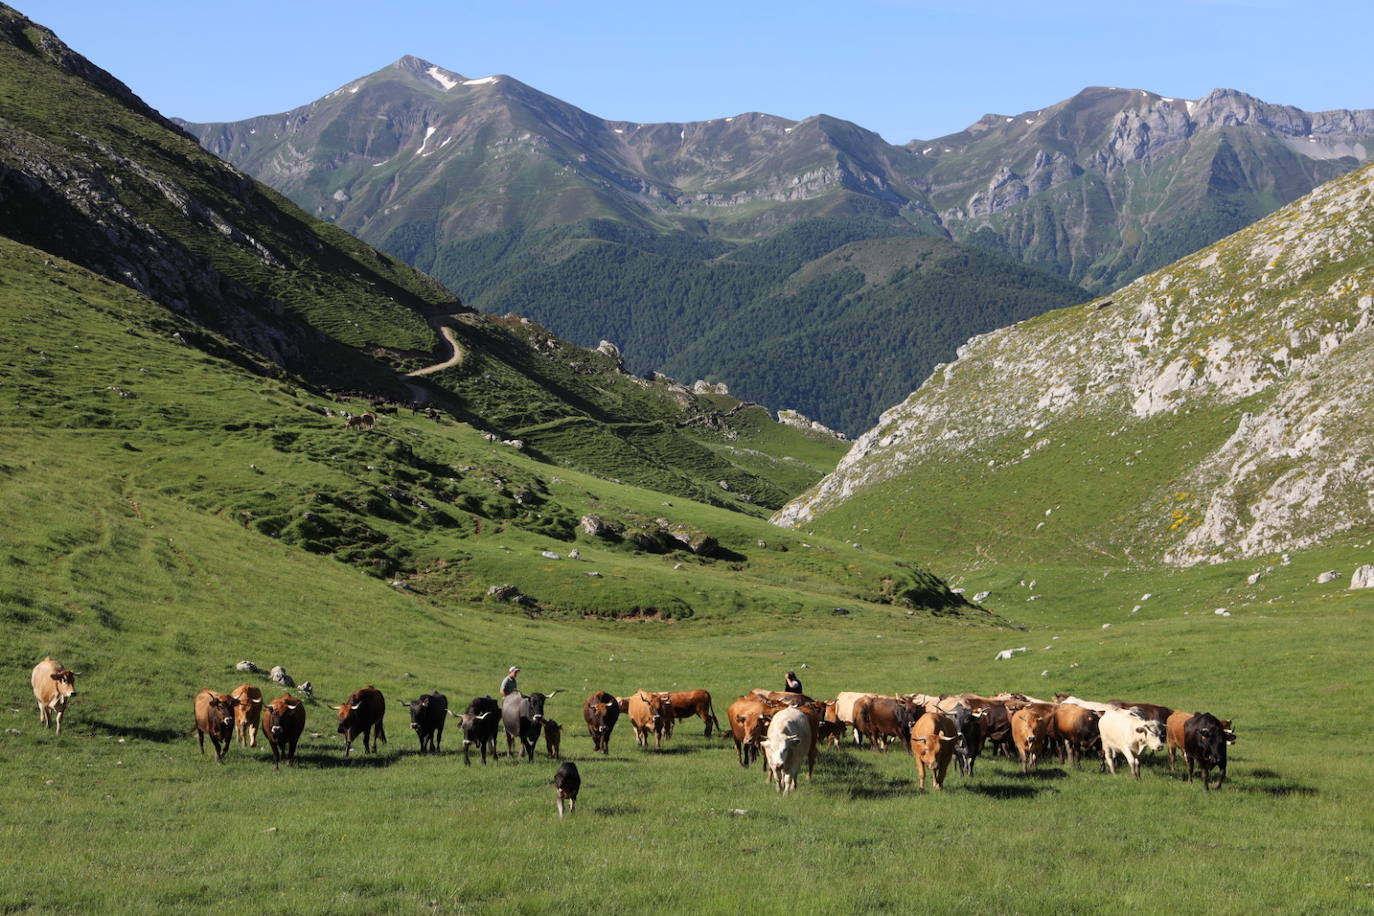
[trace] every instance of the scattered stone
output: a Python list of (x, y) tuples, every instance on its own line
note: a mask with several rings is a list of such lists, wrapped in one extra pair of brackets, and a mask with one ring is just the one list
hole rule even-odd
[(1285, 553), (1281, 555), (1281, 565), (1288, 566), (1291, 562), (1291, 558), (1289, 554)]
[(282, 666), (274, 666), (271, 670), (269, 677), (274, 682), (285, 687), (294, 687), (295, 683), (293, 679)]
[(553, 551), (546, 551), (541, 551), (541, 555), (543, 558), (557, 560), (562, 559), (560, 555)]
[(849, 609), (842, 607), (833, 607), (831, 613), (838, 616), (847, 615), (851, 613)]
[(990, 596), (991, 592), (989, 591), (983, 591), (974, 595), (972, 600), (976, 603), (984, 600)]
[(509, 602), (518, 599), (522, 594), (518, 588), (509, 584), (503, 584), (490, 586), (486, 593), (488, 597), (500, 601), (505, 601)]
[(954, 594), (961, 595), (965, 594), (965, 589), (961, 587), (957, 588), (952, 588), (951, 591)]
[(1105, 623), (1103, 624), (1102, 624), (1101, 628), (1105, 630), (1111, 628), (1112, 624), (1110, 623)]
[(1214, 610), (1214, 614), (1218, 616), (1227, 617), (1232, 616), (1230, 612), (1225, 608), (1218, 608)]
[(760, 549), (764, 549), (767, 547), (767, 543), (762, 539), (756, 541), (756, 546)]
[(17, 735), (21, 735), (24, 733), (19, 729), (10, 728), (6, 729), (6, 734)]
[(242, 660), (235, 666), (237, 671), (252, 673), (260, 673), (263, 671), (255, 663), (250, 660)]
[(1361, 589), (1374, 587), (1374, 565), (1365, 565), (1356, 569), (1353, 573), (1349, 589)]
[(1142, 602), (1149, 600), (1153, 595), (1150, 593), (1146, 593), (1141, 596), (1139, 600)]
[(731, 492), (732, 490), (731, 485), (725, 480), (718, 480), (716, 483), (719, 488), (727, 492)]
[(1129, 613), (1133, 614), (1137, 613), (1142, 607), (1141, 605), (1135, 605)]
[(997, 653), (994, 660), (1010, 660), (1014, 655), (1029, 652), (1028, 647), (1019, 647), (1017, 648), (1003, 650)]
[(1049, 673), (1048, 669), (1044, 669), (1046, 670), (1042, 670), (1041, 675), (1043, 677), (1048, 677)]
[(1031, 580), (1027, 586), (1028, 589), (1033, 590), (1035, 589), (1037, 584), (1037, 580)]
[(728, 387), (725, 382), (712, 384), (703, 380), (696, 380), (692, 387), (692, 391), (696, 394), (711, 394), (729, 396), (729, 391)]
[(584, 574), (590, 577), (601, 577), (601, 573), (597, 571), (589, 571)]
[(738, 816), (742, 816), (746, 815), (750, 813), (748, 809), (733, 808), (728, 810), (730, 814)]
[(599, 343), (596, 349), (600, 353), (609, 357), (619, 362), (623, 356), (620, 349), (615, 343), (603, 339)]
[(1264, 576), (1265, 572), (1256, 572), (1247, 577), (1246, 584), (1252, 586), (1256, 585)]
[(517, 439), (513, 439), (509, 440), (502, 440), (502, 444), (517, 450), (523, 450), (525, 446), (523, 440)]
[(574, 548), (568, 553), (567, 558), (574, 560), (580, 560), (582, 555), (581, 556), (580, 550)]
[(611, 537), (614, 533), (613, 529), (599, 515), (587, 515), (580, 518), (580, 524), (583, 531), (590, 536), (597, 537)]
[(1322, 572), (1316, 579), (1317, 584), (1324, 584), (1336, 580), (1341, 574), (1335, 569)]

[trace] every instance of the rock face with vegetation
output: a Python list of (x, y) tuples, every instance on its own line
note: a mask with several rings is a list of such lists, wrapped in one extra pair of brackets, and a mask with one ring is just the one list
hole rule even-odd
[(1369, 524), (1374, 514), (1374, 437), (1367, 422), (1372, 406), (1368, 380), (1374, 372), (1374, 168), (1366, 168), (1331, 182), (1249, 228), (1095, 302), (1047, 314), (968, 341), (955, 362), (937, 368), (925, 384), (858, 440), (833, 475), (774, 517), (783, 526), (815, 525), (831, 514), (846, 518), (878, 500), (903, 500), (915, 481), (931, 482), (938, 464), (946, 487), (956, 477), (961, 488), (940, 493), (956, 516), (961, 503), (1019, 492), (1046, 510), (1026, 538), (1066, 536), (1057, 508), (1081, 500), (1084, 487), (1098, 491), (1098, 508), (1078, 506), (1073, 536), (1103, 550), (1187, 565), (1307, 546)]

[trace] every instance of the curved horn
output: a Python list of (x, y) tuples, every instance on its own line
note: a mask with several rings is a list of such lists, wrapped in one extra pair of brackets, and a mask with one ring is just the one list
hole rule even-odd
[(557, 695), (557, 694), (561, 692), (561, 689), (555, 689), (553, 692), (546, 695), (546, 699), (550, 699)]
[(357, 704), (349, 704), (349, 708), (355, 711), (359, 709), (362, 704), (360, 700)]

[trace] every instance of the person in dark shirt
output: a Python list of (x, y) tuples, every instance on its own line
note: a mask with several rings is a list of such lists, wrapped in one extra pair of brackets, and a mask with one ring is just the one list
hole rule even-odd
[(785, 692), (801, 694), (803, 693), (802, 685), (795, 672), (789, 671), (786, 675), (786, 679)]
[(520, 668), (511, 665), (507, 675), (503, 680), (500, 686), (500, 696), (503, 698), (509, 694), (517, 692), (517, 678)]

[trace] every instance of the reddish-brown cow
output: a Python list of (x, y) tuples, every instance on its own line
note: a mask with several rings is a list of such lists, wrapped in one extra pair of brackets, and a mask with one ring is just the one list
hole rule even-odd
[(931, 772), (933, 787), (936, 791), (941, 789), (958, 737), (957, 730), (952, 719), (948, 716), (931, 711), (920, 716), (910, 730), (910, 749), (915, 761), (918, 774), (918, 787), (924, 791), (927, 770)]
[(210, 735), (217, 761), (223, 764), (224, 756), (233, 740), (234, 724), (234, 710), (238, 701), (228, 694), (217, 693), (207, 688), (197, 694), (194, 701), (195, 726), (201, 751), (204, 755), (204, 740), (206, 735)]
[(288, 694), (279, 697), (262, 708), (262, 732), (272, 752), (274, 770), (279, 769), (279, 761), (284, 757), (290, 765), (294, 765), (297, 744), (304, 729), (306, 718), (304, 702)]

